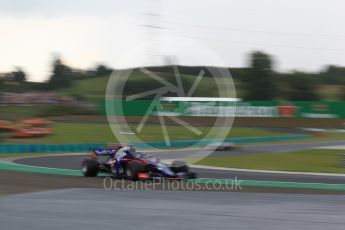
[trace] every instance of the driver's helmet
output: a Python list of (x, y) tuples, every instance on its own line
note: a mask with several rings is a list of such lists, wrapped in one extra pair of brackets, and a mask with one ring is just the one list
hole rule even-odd
[(133, 147), (129, 146), (126, 146), (121, 148), (117, 151), (116, 156), (120, 156), (131, 155), (135, 152), (135, 149)]
[(120, 150), (125, 153), (127, 154), (131, 154), (132, 152), (132, 148), (129, 146), (127, 146), (120, 149)]
[(125, 146), (120, 149), (121, 151), (126, 153), (127, 154), (134, 154), (136, 151), (134, 147), (130, 145), (126, 146)]

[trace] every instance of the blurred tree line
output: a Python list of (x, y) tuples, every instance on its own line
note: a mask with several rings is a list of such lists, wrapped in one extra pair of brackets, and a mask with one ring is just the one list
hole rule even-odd
[(74, 80), (86, 79), (91, 78), (109, 75), (114, 70), (104, 65), (99, 65), (93, 68), (87, 70), (75, 69), (66, 65), (59, 57), (53, 61), (52, 67), (52, 71), (48, 81), (42, 82), (31, 82), (27, 80), (27, 76), (25, 72), (22, 68), (17, 67), (15, 71), (7, 73), (1, 74), (0, 72), (0, 91), (17, 92), (23, 92), (32, 90), (37, 91), (57, 90), (63, 88), (67, 88), (72, 85)]
[[(340, 93), (337, 94), (336, 100), (345, 100), (345, 67), (329, 66), (319, 73), (312, 73), (297, 71), (286, 73), (278, 72), (274, 70), (274, 60), (272, 56), (266, 53), (259, 51), (255, 51), (250, 54), (250, 61), (248, 67), (244, 68), (232, 68), (228, 69), (232, 75), (239, 93), (241, 92), (239, 96), (245, 100), (289, 100), (300, 101), (321, 100), (325, 98), (319, 91), (320, 87), (325, 86), (327, 95), (327, 87), (331, 85), (340, 88)], [(24, 70), (18, 68), (13, 72), (0, 75), (0, 91), (6, 91), (51, 90), (56, 90), (71, 87), (75, 80), (101, 77), (102, 76), (110, 76), (112, 69), (104, 65), (99, 65), (88, 70), (74, 69), (65, 64), (60, 58), (56, 58), (53, 62), (51, 75), (48, 81), (42, 83), (34, 82), (28, 82)], [(205, 72), (205, 77), (213, 77), (212, 73), (214, 69), (227, 68), (223, 67), (210, 67), (206, 68), (202, 66), (179, 66), (179, 70), (181, 74), (197, 76), (203, 68)], [(151, 71), (167, 74), (173, 74), (173, 68), (170, 66), (159, 66), (157, 67), (146, 67)]]
[(96, 68), (88, 70), (82, 70), (74, 69), (70, 67), (63, 63), (63, 61), (59, 58), (53, 62), (53, 68), (52, 73), (48, 82), (47, 83), (47, 88), (50, 89), (68, 88), (69, 87), (73, 84), (73, 80), (77, 80), (90, 78), (103, 76), (110, 75), (113, 70), (109, 68), (104, 65), (98, 65)]
[[(250, 60), (249, 67), (245, 68), (228, 68), (235, 82), (237, 90), (242, 93), (238, 96), (246, 100), (278, 100), (301, 101), (323, 100), (324, 96), (319, 92), (321, 87), (325, 86), (325, 94), (330, 94), (327, 86), (338, 86), (341, 90), (333, 100), (345, 100), (345, 67), (331, 66), (326, 67), (325, 70), (318, 73), (314, 73), (295, 71), (288, 73), (281, 73), (274, 70), (274, 60), (272, 56), (266, 53), (258, 51), (256, 51), (250, 54)], [(178, 66), (181, 73), (197, 76), (203, 67)], [(168, 72), (173, 73), (173, 69), (168, 66), (164, 66), (162, 67), (154, 67), (148, 68), (152, 71), (161, 72)], [(212, 75), (212, 67), (205, 71), (205, 75), (211, 77)]]

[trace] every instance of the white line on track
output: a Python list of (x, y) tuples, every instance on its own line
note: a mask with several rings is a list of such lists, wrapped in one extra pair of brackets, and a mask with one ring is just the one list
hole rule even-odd
[(331, 173), (327, 173), (307, 172), (299, 172), (283, 171), (263, 170), (248, 169), (234, 168), (230, 168), (220, 167), (210, 166), (198, 165), (192, 164), (191, 166), (192, 168), (207, 169), (216, 170), (229, 171), (246, 172), (261, 173), (280, 174), (298, 175), (302, 175), (321, 176), (326, 176), (341, 177), (345, 177), (345, 174)]
[(338, 150), (345, 150), (345, 145), (333, 145), (335, 146), (330, 146), (316, 147), (312, 149), (323, 149)]

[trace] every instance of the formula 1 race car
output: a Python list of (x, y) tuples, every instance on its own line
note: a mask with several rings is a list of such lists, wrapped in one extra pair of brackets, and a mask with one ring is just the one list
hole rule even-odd
[(228, 143), (222, 142), (215, 142), (213, 145), (214, 150), (217, 151), (225, 151), (238, 150), (239, 148), (235, 143), (229, 142)]
[[(93, 150), (89, 159), (85, 159), (82, 163), (82, 173), (87, 177), (94, 177), (98, 175), (98, 173), (105, 173), (118, 178), (123, 178), (131, 180), (167, 179), (171, 180), (196, 179), (196, 174), (189, 171), (188, 165), (182, 161), (175, 161), (169, 166), (160, 162), (160, 159), (143, 152), (136, 152), (134, 147), (132, 153), (125, 155), (118, 163), (114, 158), (115, 154), (123, 147), (128, 145), (123, 145), (113, 145), (105, 148)], [(115, 164), (117, 165), (115, 170)]]

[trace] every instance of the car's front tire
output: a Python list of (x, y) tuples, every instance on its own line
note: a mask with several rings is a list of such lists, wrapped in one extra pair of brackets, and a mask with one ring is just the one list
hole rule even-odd
[(189, 168), (187, 164), (183, 161), (176, 161), (172, 162), (170, 169), (175, 173), (189, 173)]
[(96, 160), (90, 159), (85, 159), (82, 163), (82, 167), (81, 169), (84, 176), (89, 177), (93, 177), (97, 176), (97, 175), (99, 171), (99, 164)]

